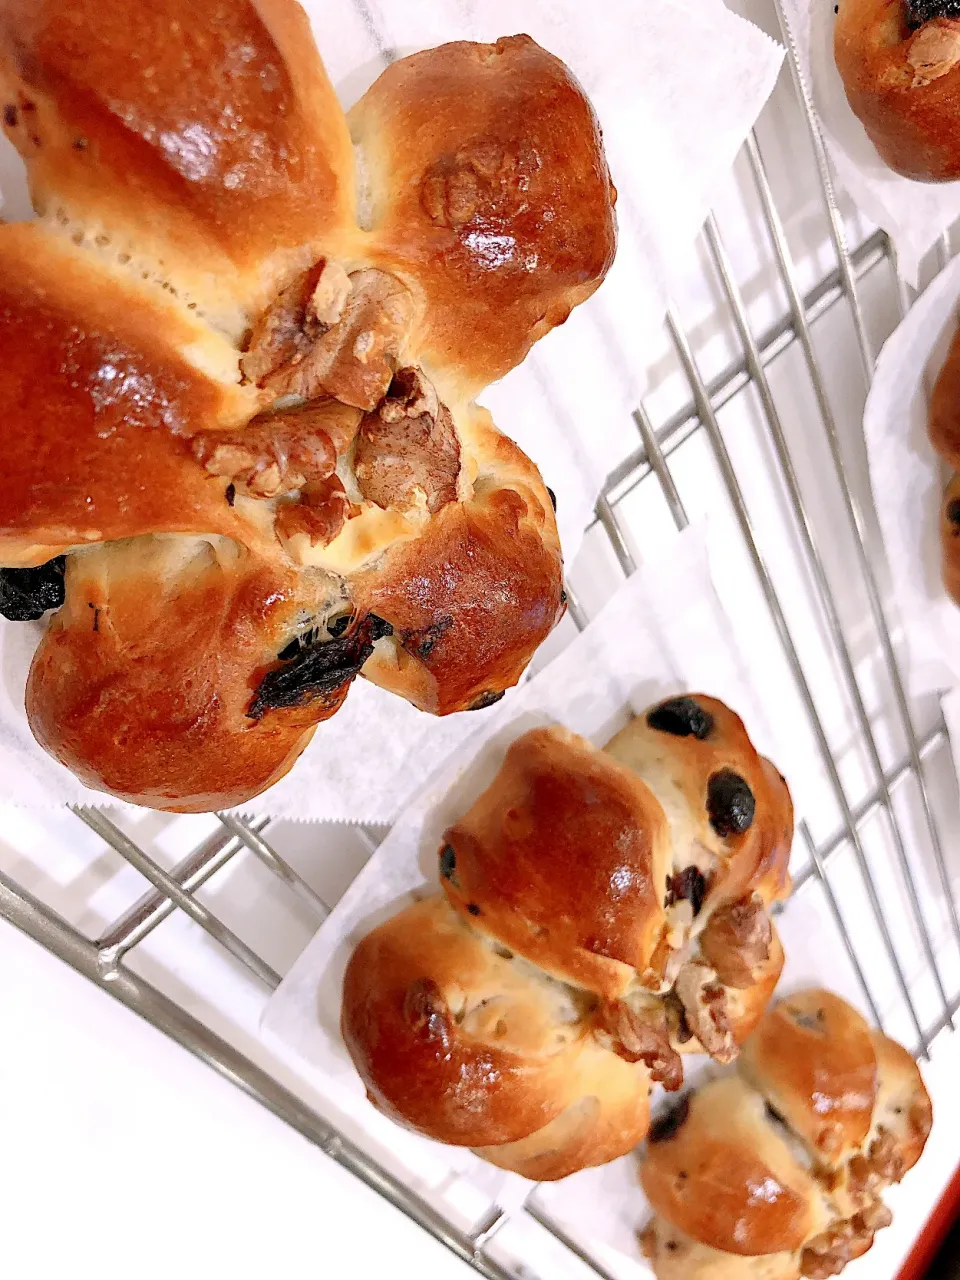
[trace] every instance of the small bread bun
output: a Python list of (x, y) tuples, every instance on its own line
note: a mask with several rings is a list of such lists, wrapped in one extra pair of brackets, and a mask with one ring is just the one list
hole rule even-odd
[(767, 1012), (741, 1054), (736, 1075), (707, 1084), (652, 1125), (640, 1178), (655, 1215), (639, 1238), (659, 1280), (800, 1280), (826, 1280), (871, 1249), (876, 1233), (893, 1220), (880, 1195), (885, 1187), (899, 1181), (920, 1157), (932, 1123), (930, 1100), (915, 1062), (903, 1047), (868, 1026), (856, 1011), (834, 994), (818, 989), (792, 995)]
[[(511, 743), (496, 779), (444, 836), (438, 866), (444, 895), (404, 910), (360, 940), (348, 964), (341, 1009), (343, 1038), (373, 1103), (397, 1120), (443, 1142), (469, 1146), (492, 1163), (536, 1179), (555, 1179), (624, 1154), (644, 1139), (649, 1121), (649, 1095), (655, 1082), (674, 1092), (683, 1084), (683, 1053), (703, 1051), (724, 1062), (732, 1059), (764, 1010), (783, 966), (783, 950), (767, 913), (766, 896), (784, 884), (790, 798), (777, 773), (775, 786), (738, 720), (716, 700), (673, 700), (647, 712), (637, 739), (650, 732), (662, 740), (655, 754), (690, 784), (679, 796), (665, 764), (646, 781), (635, 768), (558, 725), (531, 730)], [(736, 839), (715, 833), (717, 852), (703, 851), (708, 875), (698, 871), (686, 832), (701, 822), (701, 811), (724, 832), (739, 823)], [(736, 726), (736, 754), (723, 739), (694, 749), (677, 727), (690, 721), (705, 736), (715, 721)], [(714, 873), (742, 895), (729, 901), (712, 891)], [(734, 875), (728, 868), (741, 857), (744, 833), (752, 826), (756, 832)], [(731, 761), (743, 771), (734, 786), (722, 771)], [(711, 760), (725, 777), (724, 785), (711, 787)], [(746, 866), (754, 867), (760, 889), (744, 879)], [(755, 798), (742, 774), (758, 785)]]
[(951, 0), (840, 0), (835, 28), (835, 59), (850, 105), (885, 163), (904, 177), (923, 182), (948, 182), (960, 178), (960, 21)]

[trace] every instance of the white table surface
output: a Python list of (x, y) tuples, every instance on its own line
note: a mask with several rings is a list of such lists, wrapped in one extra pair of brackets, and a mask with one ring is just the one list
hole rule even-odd
[(391, 1276), (391, 1280), (468, 1276), (470, 1270), (317, 1149), (171, 1041), (5, 923), (0, 923), (0, 1023), (2, 1027), (0, 1199), (3, 1217), (2, 1274), (16, 1280), (78, 1279), (124, 1273), (146, 1280), (155, 1277), (199, 1278)]

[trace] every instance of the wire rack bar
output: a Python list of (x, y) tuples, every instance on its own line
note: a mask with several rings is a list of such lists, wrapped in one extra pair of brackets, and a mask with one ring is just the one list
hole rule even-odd
[[(173, 902), (156, 889), (152, 889), (112, 923), (97, 941), (103, 963), (117, 963), (127, 951), (141, 942), (176, 909)], [(228, 863), (245, 845), (225, 830), (213, 834), (182, 860), (169, 874), (188, 893), (194, 893), (217, 871)], [(261, 818), (251, 825), (259, 833), (269, 825), (270, 818)]]
[(744, 540), (749, 552), (769, 610), (800, 694), (842, 817), (845, 830), (856, 857), (865, 891), (900, 991), (926, 1055), (928, 1049), (920, 1019), (910, 993), (910, 989), (886, 921), (859, 832), (856, 826), (837, 765), (798, 651), (784, 614), (773, 580), (758, 543), (743, 493), (695, 359), (676, 313), (671, 306), (667, 316), (667, 326), (692, 388)]
[[(750, 384), (746, 359), (740, 356), (707, 383), (708, 399), (718, 413)], [(692, 397), (683, 407), (667, 419), (657, 433), (666, 457), (684, 443), (701, 425), (696, 403)], [(802, 299), (802, 308), (809, 324), (814, 324), (845, 298), (839, 269), (835, 269)], [(761, 362), (765, 368), (792, 347), (798, 337), (792, 316), (788, 314), (764, 331), (756, 340)], [(873, 232), (853, 253), (852, 261), (859, 280), (878, 266), (889, 261), (889, 246), (885, 232)], [(619, 487), (629, 481), (635, 483), (644, 478), (647, 462), (645, 450), (639, 449), (629, 454), (611, 473), (605, 487), (607, 495), (616, 494), (617, 501), (625, 495)]]
[[(713, 216), (705, 224), (705, 235), (743, 346), (750, 373), (760, 398), (782, 475), (786, 484), (797, 529), (800, 535), (808, 566), (816, 582), (818, 594), (860, 730), (861, 738), (867, 748), (878, 786), (879, 797), (907, 890), (911, 909), (945, 1013), (948, 1007), (948, 999), (923, 910), (914, 884), (903, 836), (885, 780), (883, 763), (845, 637), (833, 590), (830, 584), (808, 514), (776, 404), (751, 333), (743, 300), (735, 281)], [(823, 401), (828, 411), (824, 420), (831, 443), (834, 463), (861, 552), (860, 562), (865, 576), (873, 585), (874, 622), (888, 641), (892, 679), (899, 681), (899, 672), (861, 536), (861, 525), (854, 508), (831, 413), (824, 394)], [(925, 803), (929, 829), (939, 850), (939, 842), (922, 782), (922, 775), (918, 775)], [(915, 737), (908, 712), (904, 727), (910, 741)]]
[[(842, 452), (836, 422), (826, 394), (823, 376), (815, 353), (810, 327), (799, 303), (796, 271), (755, 138), (750, 136), (746, 150), (785, 287), (823, 423), (861, 573), (888, 674), (895, 696), (900, 721), (909, 749), (926, 828), (931, 845), (955, 943), (960, 950), (960, 922), (947, 871), (942, 843), (933, 814), (923, 770), (919, 745), (899, 663), (871, 559), (867, 550), (865, 516), (850, 481)], [(913, 889), (902, 835), (891, 808), (891, 817), (899, 857), (910, 891), (915, 916), (922, 922), (922, 912)], [(876, 771), (882, 782), (883, 771), (874, 737), (868, 726), (866, 737)], [(937, 964), (932, 965), (945, 1007), (947, 1002)], [(844, 240), (837, 244), (837, 252), (851, 259)], [(762, 369), (758, 384), (769, 392)], [(924, 923), (922, 933), (928, 943), (930, 937)], [(828, 202), (833, 198), (832, 189), (824, 194)], [(819, 558), (814, 550), (811, 557), (819, 566)], [(858, 714), (863, 702), (858, 698)]]
[(321, 922), (330, 912), (330, 908), (298, 873), (278, 854), (253, 825), (232, 814), (221, 812), (216, 815), (220, 822), (270, 870), (308, 906)]
[(98, 810), (76, 807), (74, 813), (112, 847), (151, 883), (254, 974), (259, 980), (272, 989), (279, 985), (281, 978), (266, 962), (210, 911), (202, 905), (108, 818)]

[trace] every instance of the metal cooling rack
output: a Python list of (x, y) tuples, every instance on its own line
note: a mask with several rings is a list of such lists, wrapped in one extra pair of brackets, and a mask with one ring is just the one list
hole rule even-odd
[[(919, 1056), (925, 1056), (936, 1034), (952, 1026), (960, 1005), (960, 919), (944, 856), (945, 832), (960, 816), (955, 790), (934, 796), (930, 770), (950, 757), (947, 730), (935, 699), (918, 706), (907, 693), (864, 487), (862, 454), (852, 460), (841, 428), (860, 427), (837, 416), (815, 339), (819, 325), (842, 311), (853, 330), (854, 367), (848, 371), (862, 407), (876, 355), (876, 337), (868, 328), (864, 291), (881, 292), (901, 315), (911, 302), (885, 234), (872, 230), (848, 245), (848, 217), (836, 195), (826, 152), (794, 57), (790, 57), (795, 101), (767, 111), (792, 109), (803, 122), (823, 205), (817, 213), (836, 264), (804, 289), (759, 140), (764, 120), (746, 144), (737, 165), (748, 184), (774, 271), (773, 292), (785, 301), (782, 313), (758, 332), (716, 218), (708, 219), (699, 247), (736, 357), (709, 377), (675, 305), (665, 318), (670, 355), (686, 386), (682, 404), (658, 416), (649, 405), (636, 408), (637, 448), (612, 474), (597, 504), (592, 536), (604, 535), (621, 575), (630, 575), (637, 566), (628, 508), (640, 488), (664, 504), (678, 530), (689, 521), (676, 461), (691, 440), (705, 440), (789, 669), (839, 815), (838, 829), (816, 839), (806, 819), (798, 822), (799, 843), (809, 857), (795, 878), (795, 890), (818, 886), (875, 1021), (888, 1017), (890, 991), (878, 992), (851, 921), (850, 899), (836, 888), (836, 867), (850, 859), (861, 889), (853, 914), (868, 917), (876, 931)], [(273, 844), (271, 824), (222, 814), (219, 829), (169, 871), (102, 812), (76, 809), (76, 817), (148, 880), (153, 889), (96, 937), (88, 936), (5, 874), (0, 874), (0, 915), (220, 1072), (392, 1203), (485, 1277), (508, 1280), (530, 1273), (496, 1257), (495, 1239), (511, 1216), (495, 1206), (470, 1230), (462, 1230), (246, 1054), (130, 966), (134, 950), (177, 912), (184, 913), (242, 966), (260, 998), (277, 987), (282, 976), (196, 895), (244, 849), (252, 853), (319, 922), (330, 909)], [(775, 566), (768, 561), (721, 419), (729, 405), (752, 396), (786, 498), (793, 535), (815, 590), (854, 738), (866, 761), (866, 785), (852, 788), (824, 718)], [(843, 596), (828, 570), (829, 551), (798, 478), (796, 441), (791, 445), (773, 380), (776, 366), (789, 352), (800, 364), (829, 455), (839, 500), (837, 517), (853, 553), (870, 625), (851, 639)], [(901, 878), (905, 911), (917, 942), (919, 962), (906, 960), (873, 872), (876, 840), (885, 839)], [(594, 1274), (611, 1274), (546, 1213), (534, 1191), (518, 1213), (533, 1220)], [(874, 688), (864, 682), (865, 656), (880, 674), (893, 709), (899, 752), (877, 730)], [(944, 913), (938, 930), (917, 888), (919, 863), (931, 870)], [(590, 616), (573, 571), (568, 585), (569, 617), (581, 629)], [(934, 272), (952, 256), (947, 235), (935, 250)], [(788, 47), (791, 42), (778, 6), (777, 12)], [(921, 1008), (918, 982), (930, 995)]]

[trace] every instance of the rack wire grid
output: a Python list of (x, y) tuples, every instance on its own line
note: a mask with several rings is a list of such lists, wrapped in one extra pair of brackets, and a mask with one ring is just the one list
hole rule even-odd
[[(736, 191), (707, 221), (697, 251), (719, 321), (712, 345), (671, 306), (666, 317), (663, 374), (635, 415), (637, 446), (608, 479), (586, 541), (616, 572), (599, 587), (597, 571), (568, 573), (569, 619), (582, 629), (610, 587), (637, 567), (641, 503), (682, 530), (695, 506), (731, 521), (785, 665), (799, 731), (807, 732), (833, 800), (832, 817), (799, 816), (800, 865), (793, 893), (818, 891), (876, 1023), (895, 1029), (923, 1057), (939, 1032), (952, 1028), (960, 1005), (960, 920), (944, 850), (960, 816), (948, 736), (937, 698), (913, 699), (908, 692), (882, 556), (870, 507), (859, 419), (879, 343), (912, 302), (886, 235), (863, 225), (838, 191), (779, 3), (774, 11), (790, 54), (777, 92), (737, 160)], [(220, 1072), (387, 1199), (485, 1277), (502, 1280), (531, 1273), (496, 1249), (510, 1215), (495, 1206), (472, 1226), (457, 1225), (285, 1082), (282, 1071), (249, 1036), (187, 999), (176, 975), (144, 976), (140, 945), (181, 912), (200, 928), (177, 939), (179, 972), (189, 970), (196, 945), (210, 938), (239, 964), (255, 1015), (282, 975), (224, 919), (229, 907), (205, 905), (198, 892), (247, 850), (288, 892), (291, 936), (303, 941), (330, 910), (284, 849), (297, 827), (218, 814), (218, 828), (170, 868), (100, 810), (78, 809), (75, 817), (150, 883), (150, 891), (95, 936), (54, 909), (49, 888), (31, 892), (11, 874), (0, 872), (0, 915)], [(768, 541), (763, 495), (757, 498), (737, 457), (745, 448), (765, 453), (779, 511), (814, 605), (803, 604)], [(535, 1191), (517, 1212), (539, 1224), (564, 1255), (603, 1277), (610, 1274), (585, 1246), (550, 1219)], [(751, 298), (732, 262), (729, 239), (749, 240), (762, 261)], [(688, 460), (698, 449), (717, 481), (690, 492)], [(780, 212), (785, 197), (804, 188), (815, 195), (792, 222)], [(369, 856), (381, 832), (354, 827), (354, 861)], [(943, 268), (953, 249), (945, 234), (927, 265), (927, 275)], [(864, 961), (867, 933), (885, 958), (886, 969)], [(810, 625), (826, 649), (827, 668), (811, 652)], [(802, 427), (793, 420), (799, 400), (806, 401)], [(835, 730), (837, 708), (847, 734), (839, 742)], [(752, 429), (736, 427), (745, 406)], [(798, 233), (812, 253), (794, 252)], [(861, 761), (851, 773), (846, 757), (851, 750)]]

